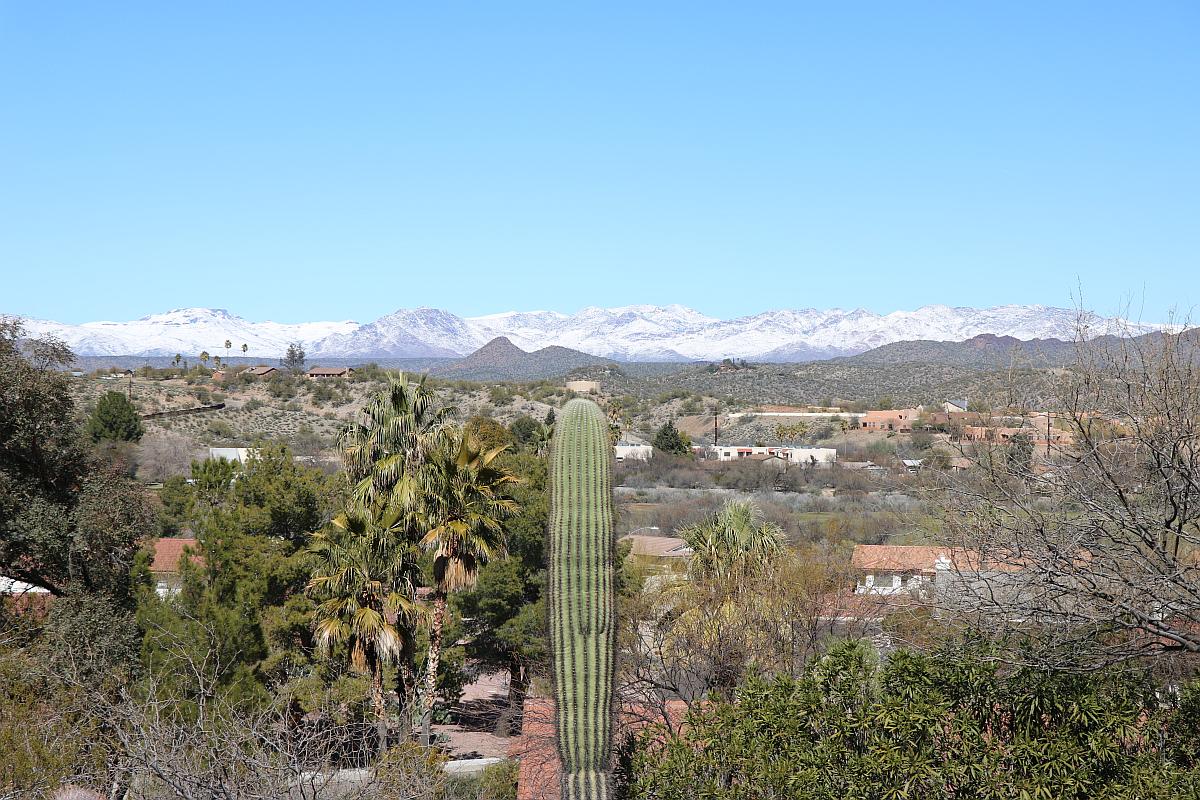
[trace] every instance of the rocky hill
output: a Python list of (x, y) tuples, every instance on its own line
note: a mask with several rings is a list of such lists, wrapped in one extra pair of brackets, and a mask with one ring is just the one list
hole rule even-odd
[(522, 350), (505, 337), (497, 337), (466, 357), (434, 368), (431, 373), (443, 377), (479, 381), (530, 381), (563, 376), (579, 368), (613, 365), (611, 361), (568, 348), (556, 346), (547, 347), (531, 352)]

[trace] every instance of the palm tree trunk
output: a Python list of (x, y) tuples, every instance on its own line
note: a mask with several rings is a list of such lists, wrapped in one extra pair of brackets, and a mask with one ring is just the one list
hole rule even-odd
[(434, 610), (431, 627), (429, 651), (427, 661), (426, 688), (424, 700), (422, 724), (422, 734), (424, 743), (427, 747), (432, 744), (432, 736), (431, 729), (433, 708), (435, 700), (442, 634), (447, 603), (446, 595), (438, 591), (434, 601)]
[(371, 684), (370, 690), (372, 707), (376, 718), (376, 726), (378, 755), (382, 758), (387, 748), (387, 730), (386, 709), (383, 688), (383, 668), (381, 660), (376, 656), (372, 656), (370, 660)]
[(397, 662), (395, 691), (399, 710), (400, 732), (403, 741), (408, 741), (412, 733), (412, 715), (416, 684), (411, 638), (406, 636), (404, 645)]

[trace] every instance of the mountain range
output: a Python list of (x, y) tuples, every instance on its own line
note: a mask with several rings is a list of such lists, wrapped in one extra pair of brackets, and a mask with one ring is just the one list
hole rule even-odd
[[(556, 346), (615, 361), (707, 361), (731, 358), (773, 362), (790, 362), (850, 356), (892, 343), (919, 340), (962, 342), (982, 334), (1025, 340), (1040, 339), (1071, 340), (1082, 320), (1079, 311), (1036, 305), (1009, 305), (983, 309), (930, 305), (914, 310), (879, 314), (861, 309), (782, 309), (726, 320), (710, 317), (683, 306), (636, 305), (613, 308), (589, 307), (570, 315), (551, 311), (511, 312), (467, 318), (434, 308), (402, 309), (365, 324), (352, 321), (296, 323), (252, 322), (221, 309), (183, 308), (127, 322), (90, 322), (77, 325), (23, 318), (28, 334), (57, 336), (81, 356), (195, 356), (203, 350), (215, 355), (241, 355), (243, 343), (250, 358), (279, 358), (291, 341), (301, 342), (310, 359), (397, 358), (456, 358), (470, 354), (501, 336), (511, 347), (528, 352)], [(1164, 327), (1090, 315), (1083, 320), (1092, 332), (1144, 333)]]

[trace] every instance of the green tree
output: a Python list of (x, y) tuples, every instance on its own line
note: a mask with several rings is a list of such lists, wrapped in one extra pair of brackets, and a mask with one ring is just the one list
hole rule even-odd
[(415, 468), (435, 446), (446, 424), (447, 410), (436, 406), (435, 397), (423, 378), (415, 383), (404, 374), (389, 377), (387, 384), (369, 397), (362, 410), (365, 421), (351, 423), (339, 432), (337, 443), (343, 463), (345, 476), (356, 500), (366, 506), (384, 502), (412, 511), (415, 507), (418, 489)]
[(293, 373), (299, 373), (303, 371), (305, 366), (306, 354), (300, 342), (289, 342), (284, 358), (280, 360), (281, 365)]
[(531, 444), (534, 440), (541, 426), (539, 422), (531, 416), (523, 414), (519, 416), (510, 424), (509, 429), (513, 439), (518, 445), (525, 446)]
[(235, 477), (240, 469), (240, 463), (221, 458), (192, 462), (191, 472), (196, 498), (208, 508), (223, 506), (229, 498)]
[(1200, 773), (1184, 753), (1161, 744), (1192, 735), (1174, 693), (1157, 693), (1144, 672), (1125, 670), (1084, 674), (1028, 668), (1003, 668), (977, 645), (952, 643), (929, 655), (899, 650), (882, 663), (863, 642), (836, 644), (800, 677), (754, 678), (742, 686), (734, 699), (715, 702), (693, 713), (679, 736), (655, 727), (639, 736), (624, 774), (630, 800), (690, 796), (722, 800), (765, 800), (783, 797), (896, 799), (901, 798), (1040, 798), (1124, 800), (1194, 796)]
[(665, 453), (676, 455), (691, 455), (691, 442), (687, 435), (679, 431), (673, 421), (669, 421), (656, 431), (652, 444), (655, 448)]
[(1013, 474), (1028, 474), (1031, 467), (1034, 448), (1033, 438), (1028, 433), (1022, 432), (1011, 437), (1006, 445), (1005, 456), (1007, 467)]
[(467, 657), (489, 670), (506, 670), (509, 675), (508, 709), (496, 723), (501, 732), (508, 732), (520, 711), (526, 689), (535, 669), (545, 664), (547, 650), (545, 604), (543, 600), (546, 532), (548, 521), (547, 464), (545, 459), (525, 450), (503, 456), (503, 466), (520, 480), (508, 490), (519, 510), (504, 523), (506, 554), (481, 566), (476, 586), (457, 595), (454, 601), (461, 616)]
[(209, 362), (210, 354), (206, 351), (202, 351), (199, 355), (199, 359), (203, 365), (207, 366), (208, 360)]
[(807, 435), (809, 428), (808, 423), (802, 421), (794, 424), (777, 424), (774, 429), (777, 440), (782, 444), (792, 444), (802, 439)]
[(88, 421), (86, 431), (94, 442), (111, 441), (136, 442), (140, 440), (144, 432), (143, 426), (137, 410), (123, 393), (109, 390), (101, 397)]
[(245, 357), (248, 351), (248, 346), (245, 342), (241, 346), (241, 350), (243, 354), (244, 358)]
[[(421, 493), (420, 468), (437, 444), (446, 425), (446, 410), (437, 406), (435, 397), (423, 378), (415, 382), (402, 375), (388, 377), (386, 385), (369, 396), (362, 410), (364, 421), (349, 424), (338, 435), (338, 446), (343, 463), (347, 489), (354, 507), (367, 510), (373, 515), (394, 514), (395, 519), (388, 532), (398, 548), (416, 547), (423, 532), (417, 511)], [(401, 653), (396, 674), (396, 693), (401, 708), (411, 708), (416, 687), (413, 648), (408, 647)], [(404, 642), (411, 643), (411, 635)]]
[(468, 419), (464, 427), (465, 432), (471, 439), (477, 449), (484, 451), (507, 447), (513, 443), (513, 437), (509, 430), (492, 418), (480, 415), (475, 415)]
[(449, 595), (474, 585), (481, 564), (502, 553), (504, 548), (503, 521), (516, 512), (516, 504), (506, 492), (517, 479), (495, 461), (504, 447), (482, 451), (466, 431), (450, 431), (422, 468), (422, 491), (419, 514), (426, 531), (420, 541), (422, 547), (433, 554), (433, 605), (422, 725), (425, 741), (429, 743), (440, 649)]
[(705, 521), (682, 528), (678, 532), (693, 552), (689, 562), (689, 574), (696, 581), (711, 580), (735, 580), (769, 571), (785, 550), (783, 531), (776, 525), (762, 520), (761, 513), (752, 501), (735, 501), (731, 500), (715, 515)]
[(314, 535), (311, 549), (314, 565), (307, 589), (318, 602), (313, 619), (318, 642), (326, 652), (338, 645), (348, 645), (351, 664), (370, 675), (370, 702), (376, 720), (379, 750), (383, 752), (387, 746), (387, 728), (383, 681), (384, 665), (398, 661), (411, 646), (408, 641), (420, 613), (414, 598), (413, 577), (416, 571), (415, 551), (399, 542), (391, 533), (399, 515), (386, 511), (380, 516), (353, 510), (336, 517), (331, 528)]

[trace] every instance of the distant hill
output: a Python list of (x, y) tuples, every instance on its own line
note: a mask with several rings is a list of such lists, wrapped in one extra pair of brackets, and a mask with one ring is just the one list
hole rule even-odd
[(934, 364), (982, 369), (995, 369), (1013, 366), (1060, 367), (1072, 363), (1076, 355), (1076, 346), (1074, 342), (1052, 339), (1021, 340), (1011, 336), (999, 336), (991, 334), (981, 334), (962, 342), (921, 340), (890, 343), (856, 355), (832, 359), (839, 362), (864, 365), (871, 364), (890, 365), (911, 363)]
[[(1081, 351), (1076, 342), (1051, 338), (1023, 340), (1009, 336), (982, 334), (961, 342), (919, 340), (890, 343), (856, 355), (830, 359), (834, 363), (861, 365), (890, 365), (917, 364), (951, 366), (977, 370), (991, 370), (1027, 367), (1036, 368), (1062, 368), (1076, 363)], [(1133, 356), (1141, 347), (1153, 352), (1160, 346), (1161, 332), (1151, 332), (1138, 336), (1125, 338), (1109, 335), (1098, 336), (1087, 341), (1085, 351), (1095, 348), (1117, 351), (1126, 350)], [(1193, 329), (1183, 338), (1193, 359), (1200, 360), (1200, 331)]]
[(480, 381), (529, 381), (564, 376), (580, 367), (616, 366), (612, 361), (565, 347), (552, 346), (529, 352), (522, 350), (505, 337), (497, 337), (466, 357), (434, 368), (432, 374), (444, 377)]

